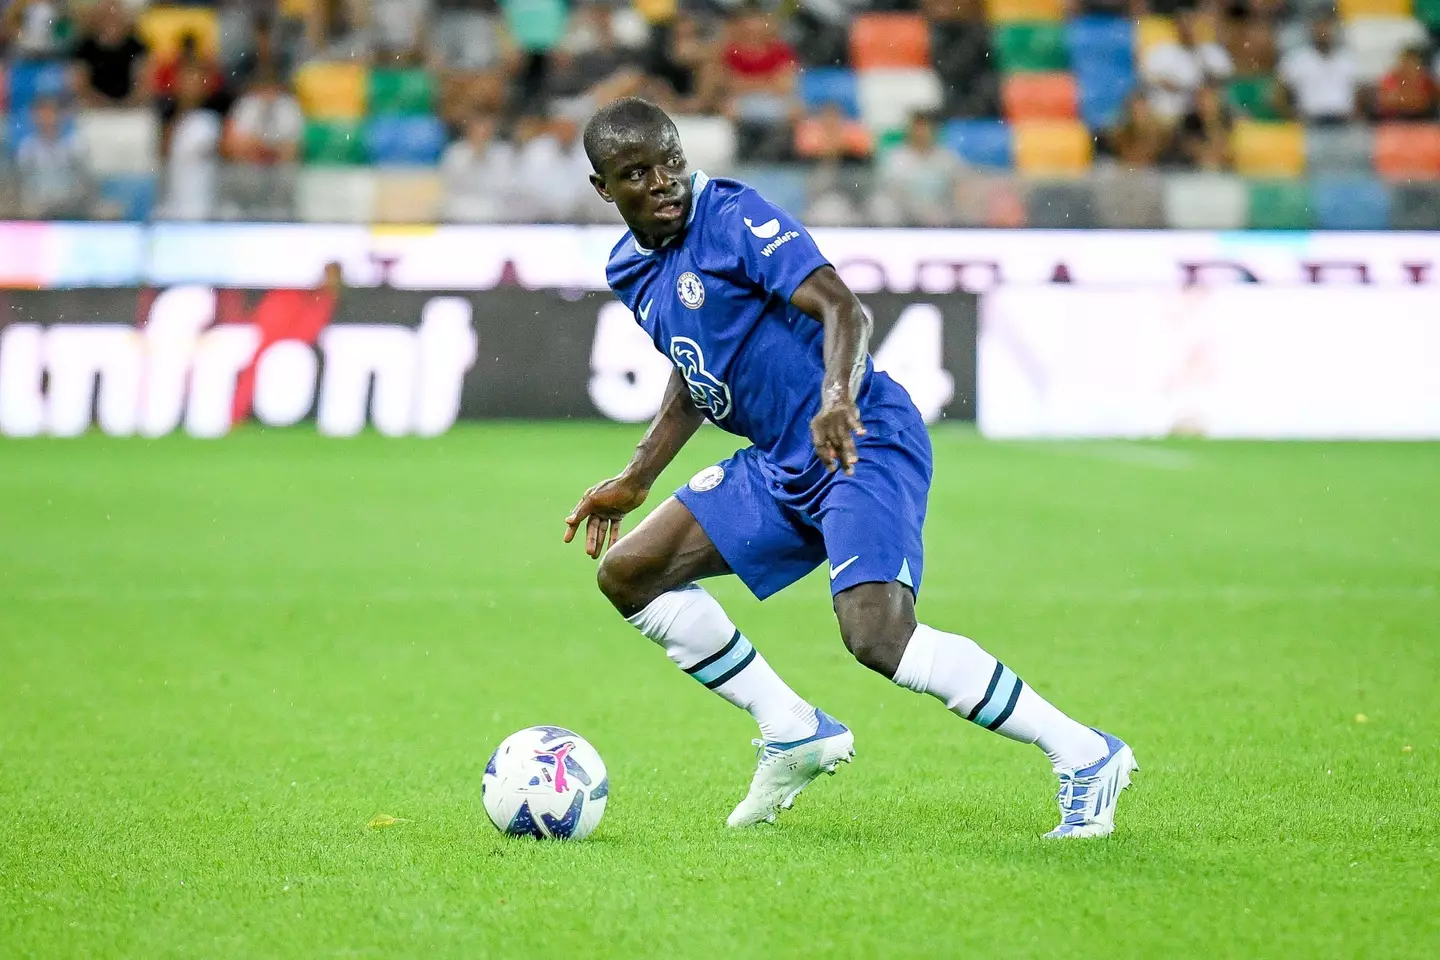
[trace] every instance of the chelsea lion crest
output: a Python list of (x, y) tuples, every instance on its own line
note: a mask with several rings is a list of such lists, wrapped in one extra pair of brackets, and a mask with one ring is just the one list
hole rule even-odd
[(697, 309), (703, 304), (705, 297), (705, 291), (701, 280), (695, 273), (687, 271), (679, 276), (677, 283), (677, 290), (678, 296), (684, 306), (690, 309)]
[(707, 492), (715, 488), (723, 481), (725, 474), (724, 468), (718, 464), (703, 469), (692, 477), (688, 485), (691, 490), (698, 493)]

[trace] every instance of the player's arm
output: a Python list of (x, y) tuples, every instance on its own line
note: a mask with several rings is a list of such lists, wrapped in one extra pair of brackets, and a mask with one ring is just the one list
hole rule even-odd
[(858, 458), (854, 437), (865, 433), (856, 401), (864, 377), (872, 324), (859, 301), (831, 265), (823, 266), (811, 273), (792, 294), (790, 303), (824, 325), (824, 373), (820, 411), (811, 421), (812, 436), (817, 454), (832, 471), (841, 466), (850, 475)]
[(619, 475), (591, 487), (566, 520), (567, 528), (564, 541), (570, 543), (582, 522), (586, 523), (586, 553), (595, 558), (620, 538), (623, 517), (644, 502), (654, 482), (703, 423), (703, 414), (692, 402), (688, 386), (678, 371), (672, 370), (659, 411), (637, 447), (628, 465)]

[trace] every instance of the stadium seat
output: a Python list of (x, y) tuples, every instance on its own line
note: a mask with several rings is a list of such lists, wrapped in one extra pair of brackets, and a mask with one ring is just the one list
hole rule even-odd
[(1151, 48), (1163, 44), (1176, 42), (1178, 38), (1177, 29), (1172, 19), (1166, 16), (1154, 15), (1140, 17), (1135, 26), (1135, 43), (1137, 59), (1142, 60)]
[(366, 152), (373, 164), (400, 166), (431, 166), (437, 164), (446, 144), (446, 132), (440, 121), (432, 116), (375, 116), (365, 124), (364, 136)]
[(373, 115), (417, 116), (430, 114), (434, 111), (435, 91), (432, 75), (424, 70), (373, 70), (369, 79), (369, 112)]
[(366, 112), (367, 70), (359, 64), (316, 62), (303, 65), (296, 72), (294, 81), (297, 97), (306, 116), (318, 119), (360, 119)]
[[(3, 141), (5, 158), (13, 158), (20, 144), (33, 131), (33, 117), (29, 110), (12, 112), (4, 124), (4, 132), (0, 136)], [(66, 115), (62, 120), (62, 131), (67, 134), (75, 133), (77, 125), (74, 115)]]
[(395, 170), (378, 169), (375, 173), (375, 182), (373, 206), (373, 221), (381, 223), (423, 224), (436, 222), (439, 218), (444, 186), (439, 174), (428, 170), (405, 169)]
[(1164, 184), (1162, 176), (1154, 170), (1128, 170), (1117, 167), (1098, 171), (1093, 176), (1096, 207), (1100, 225), (1109, 228), (1158, 229), (1165, 227)]
[(772, 203), (796, 217), (803, 216), (808, 203), (807, 174), (805, 169), (793, 166), (765, 165), (739, 168), (735, 170), (735, 176), (748, 184)]
[(1065, 17), (1066, 9), (1065, 0), (985, 0), (986, 19), (993, 23), (1060, 21)]
[(1005, 76), (1002, 86), (1002, 101), (1005, 118), (1013, 123), (1034, 120), (1069, 120), (1077, 117), (1079, 95), (1074, 77), (1067, 73), (1024, 73)]
[(1308, 128), (1305, 136), (1307, 169), (1312, 173), (1368, 173), (1373, 169), (1374, 135), (1370, 126), (1352, 125)]
[(1051, 72), (1067, 70), (1070, 64), (1064, 28), (1058, 23), (1036, 22), (1000, 24), (994, 29), (993, 46), (1004, 72)]
[(1227, 85), (1227, 100), (1237, 114), (1261, 121), (1276, 121), (1282, 119), (1279, 96), (1280, 88), (1277, 80), (1269, 76), (1234, 77)]
[(1413, 16), (1427, 27), (1434, 28), (1440, 27), (1440, 0), (1415, 0)]
[(942, 100), (941, 85), (936, 75), (930, 70), (910, 69), (882, 69), (862, 72), (858, 78), (858, 92), (862, 118), (871, 131), (903, 127), (913, 113), (937, 110)]
[(98, 196), (102, 202), (115, 208), (121, 220), (143, 222), (149, 219), (155, 204), (157, 193), (157, 178), (152, 174), (126, 174), (101, 178), (98, 184)]
[(1345, 45), (1353, 56), (1360, 79), (1367, 84), (1373, 84), (1394, 66), (1400, 52), (1408, 46), (1429, 44), (1426, 31), (1417, 20), (1407, 17), (1364, 17), (1347, 22), (1344, 32)]
[(1096, 61), (1078, 64), (1074, 72), (1079, 90), (1079, 116), (1092, 129), (1103, 129), (1111, 126), (1120, 120), (1125, 102), (1136, 85), (1137, 78), (1132, 64), (1128, 62), (1122, 65)]
[(1392, 201), (1389, 220), (1390, 228), (1396, 230), (1410, 230), (1435, 231), (1440, 224), (1440, 183), (1403, 183), (1391, 186)]
[(829, 104), (836, 104), (848, 117), (856, 118), (860, 116), (856, 77), (854, 72), (846, 68), (832, 67), (806, 68), (799, 76), (799, 92), (802, 103), (808, 111), (814, 112)]
[(93, 172), (100, 176), (123, 174), (152, 174), (157, 167), (160, 131), (158, 118), (152, 110), (142, 108), (130, 109), (83, 110), (76, 118), (76, 134), (88, 158)]
[(736, 135), (732, 124), (722, 116), (676, 115), (673, 119), (691, 167), (720, 175), (732, 166), (736, 152)]
[(68, 67), (65, 63), (56, 61), (22, 61), (15, 61), (8, 74), (8, 102), (10, 111), (18, 113), (27, 111), (37, 97), (60, 98), (68, 98), (70, 91), (70, 83)]
[(296, 194), (296, 210), (301, 221), (327, 223), (366, 223), (371, 219), (376, 191), (376, 179), (373, 169), (361, 167), (330, 167), (316, 166), (303, 168), (299, 175)]
[(162, 60), (173, 56), (179, 50), (182, 37), (188, 34), (194, 35), (202, 52), (211, 57), (218, 57), (220, 49), (220, 33), (219, 22), (214, 10), (199, 6), (157, 6), (146, 9), (139, 15), (136, 28), (152, 56)]
[(1316, 226), (1322, 229), (1345, 230), (1382, 230), (1388, 228), (1390, 197), (1385, 185), (1378, 180), (1366, 177), (1318, 177), (1314, 180), (1312, 197)]
[(1440, 126), (1429, 124), (1387, 123), (1377, 128), (1374, 149), (1375, 171), (1389, 179), (1407, 179), (1430, 180), (1440, 179)]
[(1247, 225), (1253, 229), (1277, 230), (1286, 229), (1310, 229), (1313, 225), (1310, 194), (1308, 184), (1300, 180), (1268, 180), (1250, 182)]
[[(805, 159), (814, 159), (820, 157), (823, 133), (821, 121), (814, 118), (804, 118), (796, 125), (793, 146), (795, 155)], [(850, 121), (845, 124), (844, 138), (847, 146), (847, 152), (852, 155), (867, 156), (873, 152), (874, 147), (869, 130), (862, 124), (857, 121)]]
[(1341, 18), (1348, 21), (1364, 17), (1411, 17), (1413, 8), (1411, 0), (1336, 0), (1336, 9)]
[(1230, 175), (1211, 173), (1175, 174), (1166, 178), (1164, 188), (1164, 207), (1166, 224), (1175, 229), (1211, 229), (1228, 230), (1242, 228), (1247, 220), (1248, 192), (1244, 181)]
[(1033, 121), (1014, 125), (1014, 153), (1017, 170), (1032, 176), (1061, 178), (1081, 175), (1090, 169), (1093, 149), (1093, 137), (1083, 124), (1073, 121)]
[(1042, 181), (1029, 184), (1026, 200), (1027, 223), (1030, 227), (1056, 229), (1073, 229), (1092, 228), (1097, 225), (1097, 220), (1092, 185), (1085, 181), (1071, 182), (1063, 181), (1051, 182)]
[(898, 13), (870, 13), (857, 16), (852, 23), (850, 33), (850, 57), (852, 66), (859, 71), (892, 68), (930, 68), (930, 30), (924, 18), (914, 14)]
[(1133, 63), (1135, 55), (1135, 29), (1130, 20), (1119, 17), (1094, 16), (1083, 16), (1072, 21), (1066, 26), (1067, 42), (1072, 64), (1079, 65), (1086, 62), (1101, 62), (1127, 66)]
[(303, 157), (306, 162), (332, 166), (362, 164), (366, 162), (366, 151), (362, 122), (355, 120), (310, 120), (306, 122), (303, 145)]
[(987, 168), (1010, 169), (1014, 164), (1014, 149), (1012, 131), (1003, 121), (983, 119), (959, 119), (946, 122), (941, 132), (941, 141), (968, 163), (974, 166)]
[(1304, 127), (1293, 123), (1264, 123), (1242, 120), (1235, 124), (1231, 140), (1236, 171), (1243, 175), (1253, 177), (1293, 177), (1302, 174), (1305, 168)]

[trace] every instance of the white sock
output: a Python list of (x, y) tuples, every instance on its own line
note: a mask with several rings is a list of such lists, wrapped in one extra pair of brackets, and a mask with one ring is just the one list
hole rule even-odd
[(717, 601), (697, 584), (663, 594), (627, 620), (649, 638), (664, 647), (668, 657), (698, 681), (733, 704), (747, 710), (759, 724), (762, 739), (772, 742), (790, 742), (811, 736), (819, 726), (813, 707), (793, 692), (733, 624)]
[(1018, 742), (1039, 744), (1057, 770), (1085, 767), (1106, 755), (1105, 740), (1092, 730), (1067, 716), (1033, 691), (1009, 669), (967, 637), (942, 632), (921, 623), (910, 639), (893, 680), (898, 686), (930, 694), (945, 702), (951, 712)]

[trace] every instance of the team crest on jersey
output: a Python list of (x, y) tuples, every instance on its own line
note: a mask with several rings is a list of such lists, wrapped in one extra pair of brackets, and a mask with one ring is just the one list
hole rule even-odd
[(703, 469), (692, 477), (688, 485), (691, 490), (698, 493), (707, 492), (714, 489), (723, 481), (725, 474), (724, 468), (718, 464)]
[(689, 309), (697, 309), (703, 304), (705, 297), (704, 287), (700, 279), (695, 273), (687, 271), (679, 276), (677, 283), (677, 293), (682, 303)]
[(693, 403), (702, 410), (708, 411), (716, 421), (723, 420), (731, 411), (731, 395), (730, 388), (706, 369), (704, 355), (698, 343), (686, 337), (676, 337), (671, 340), (670, 353), (672, 361), (687, 382)]

